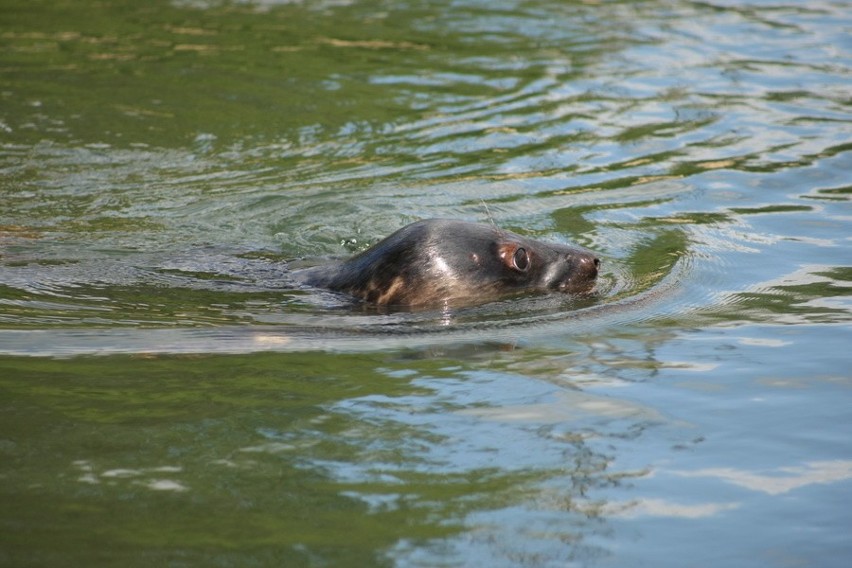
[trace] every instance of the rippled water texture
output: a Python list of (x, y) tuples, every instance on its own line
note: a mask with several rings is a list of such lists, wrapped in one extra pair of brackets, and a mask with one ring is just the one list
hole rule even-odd
[[(3, 1), (0, 23), (0, 565), (19, 566), (846, 566), (852, 556), (852, 442), (851, 328), (852, 6), (849, 2), (241, 1)], [(488, 222), (537, 239), (580, 244), (600, 254), (603, 271), (594, 297), (537, 296), (441, 310), (389, 311), (351, 304), (333, 294), (299, 288), (288, 276), (289, 267), (351, 255), (413, 220), (434, 216)]]

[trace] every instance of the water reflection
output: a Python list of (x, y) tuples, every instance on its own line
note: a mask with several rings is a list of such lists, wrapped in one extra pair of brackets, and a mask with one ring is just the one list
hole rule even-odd
[[(737, 468), (711, 468), (686, 471), (675, 470), (654, 472), (655, 475), (673, 475), (688, 478), (711, 478), (746, 489), (772, 496), (782, 495), (808, 486), (840, 483), (852, 479), (852, 461), (843, 460), (805, 462), (802, 466), (786, 466), (760, 473)], [(607, 516), (619, 518), (664, 517), (688, 519), (708, 518), (745, 507), (745, 502), (741, 501), (711, 503), (680, 503), (671, 500), (650, 498), (637, 500), (626, 503), (608, 502), (604, 508)]]
[(689, 504), (677, 503), (660, 499), (643, 499), (625, 504), (610, 503), (606, 508), (607, 513), (615, 517), (627, 518), (658, 517), (667, 517), (683, 519), (697, 519), (713, 517), (725, 512), (737, 509), (742, 505), (738, 503), (715, 503)]
[(820, 323), (842, 323), (847, 322), (852, 311), (852, 304), (847, 293), (848, 283), (852, 277), (848, 269), (834, 266), (809, 264), (797, 267), (794, 271), (776, 278), (754, 285), (753, 290), (734, 294), (728, 300), (738, 311), (747, 310), (750, 318), (756, 320), (761, 319), (785, 324)]
[(72, 464), (81, 472), (78, 481), (86, 484), (97, 485), (103, 483), (114, 486), (122, 482), (144, 487), (154, 491), (161, 491), (184, 492), (189, 489), (186, 485), (173, 479), (163, 478), (162, 474), (180, 474), (184, 469), (179, 466), (163, 466), (140, 469), (111, 469), (99, 472), (95, 470), (93, 464), (85, 460), (78, 460)]
[(832, 484), (852, 479), (852, 460), (831, 460), (806, 462), (801, 465), (779, 467), (773, 470), (766, 470), (760, 473), (736, 468), (710, 468), (691, 471), (674, 471), (673, 474), (685, 477), (708, 477), (717, 479), (740, 487), (774, 496), (784, 494), (800, 488), (816, 484)]
[[(550, 1), (316, 2), (101, 1), (66, 4), (5, 1), (0, 128), (0, 354), (0, 400), (0, 519), (6, 532), (0, 563), (12, 565), (264, 565), (681, 566), (685, 560), (719, 566), (846, 565), (852, 521), (840, 496), (849, 486), (849, 155), (849, 2), (554, 2)], [(421, 314), (377, 313), (287, 285), (286, 261), (348, 255), (413, 220), (437, 216), (482, 221), (491, 216), (501, 226), (539, 238), (574, 241), (600, 252), (605, 262), (599, 297), (586, 301), (539, 297)]]

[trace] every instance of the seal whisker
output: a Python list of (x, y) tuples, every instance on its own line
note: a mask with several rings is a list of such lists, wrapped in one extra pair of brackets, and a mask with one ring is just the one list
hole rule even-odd
[(499, 227), (497, 226), (495, 221), (491, 213), (487, 203), (483, 198), (480, 198), (480, 202), (481, 202), (485, 210), (487, 218), (495, 230), (499, 231)]

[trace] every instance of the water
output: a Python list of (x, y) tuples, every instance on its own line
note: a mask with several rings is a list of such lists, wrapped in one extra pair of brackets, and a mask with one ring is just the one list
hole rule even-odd
[[(11, 566), (846, 566), (852, 556), (848, 496), (852, 488), (850, 302), (852, 6), (847, 2), (286, 2), (4, 2), (0, 24), (0, 564)], [(588, 246), (604, 259), (596, 298), (550, 296), (507, 300), (473, 308), (387, 313), (350, 306), (335, 296), (293, 289), (285, 273), (290, 263), (350, 255), (413, 220), (433, 216), (489, 222), (533, 237)]]

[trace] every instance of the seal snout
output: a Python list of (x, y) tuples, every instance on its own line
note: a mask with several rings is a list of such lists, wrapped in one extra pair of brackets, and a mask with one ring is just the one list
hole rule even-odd
[(596, 278), (600, 264), (600, 260), (596, 257), (590, 254), (582, 254), (577, 260), (577, 266), (579, 273), (591, 279)]
[(575, 289), (581, 290), (584, 289), (590, 289), (594, 284), (597, 277), (600, 261), (597, 257), (589, 253), (583, 253), (576, 256), (574, 260), (573, 274), (571, 278), (574, 284)]
[(565, 255), (565, 270), (562, 279), (558, 284), (556, 288), (563, 292), (576, 293), (582, 293), (590, 291), (594, 287), (600, 264), (600, 260), (593, 254), (588, 252), (575, 250)]

